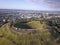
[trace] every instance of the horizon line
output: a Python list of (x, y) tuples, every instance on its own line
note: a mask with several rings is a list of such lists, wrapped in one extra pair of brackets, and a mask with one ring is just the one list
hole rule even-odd
[(60, 11), (60, 10), (38, 10), (26, 9), (15, 9), (11, 8), (13, 9), (7, 8), (0, 8), (1, 11), (1, 9), (4, 10), (2, 9), (6, 10), (4, 9), (9, 10), (27, 10), (38, 11)]

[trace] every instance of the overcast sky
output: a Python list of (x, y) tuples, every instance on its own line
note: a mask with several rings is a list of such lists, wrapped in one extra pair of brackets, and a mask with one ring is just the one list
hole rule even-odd
[(60, 12), (60, 0), (0, 0), (0, 9), (20, 9), (33, 10), (59, 10)]

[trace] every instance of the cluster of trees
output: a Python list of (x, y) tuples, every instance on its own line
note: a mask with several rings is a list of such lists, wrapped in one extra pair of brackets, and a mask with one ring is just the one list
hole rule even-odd
[[(56, 42), (60, 43), (60, 18), (53, 18), (51, 19), (50, 19), (46, 21), (47, 23), (45, 24), (49, 25), (47, 27), (52, 36), (52, 38), (53, 36), (55, 40), (56, 38)], [(58, 40), (57, 41), (57, 39), (58, 39)]]
[[(60, 29), (60, 18), (53, 18), (51, 19), (50, 19), (46, 21), (48, 23), (45, 23), (51, 27), (55, 28), (57, 30)], [(59, 30), (59, 31), (60, 31), (60, 30)]]

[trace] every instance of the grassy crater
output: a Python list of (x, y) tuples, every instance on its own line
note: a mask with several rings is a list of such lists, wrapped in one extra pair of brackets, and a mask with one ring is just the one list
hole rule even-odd
[(14, 24), (14, 28), (15, 27), (23, 29), (42, 29), (44, 26), (44, 24), (41, 24), (40, 21), (31, 21), (29, 22), (18, 22)]

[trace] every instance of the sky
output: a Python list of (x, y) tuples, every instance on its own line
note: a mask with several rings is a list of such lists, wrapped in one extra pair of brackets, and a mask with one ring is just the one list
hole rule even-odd
[(59, 10), (60, 12), (60, 0), (0, 0), (0, 9), (18, 9), (31, 10)]

